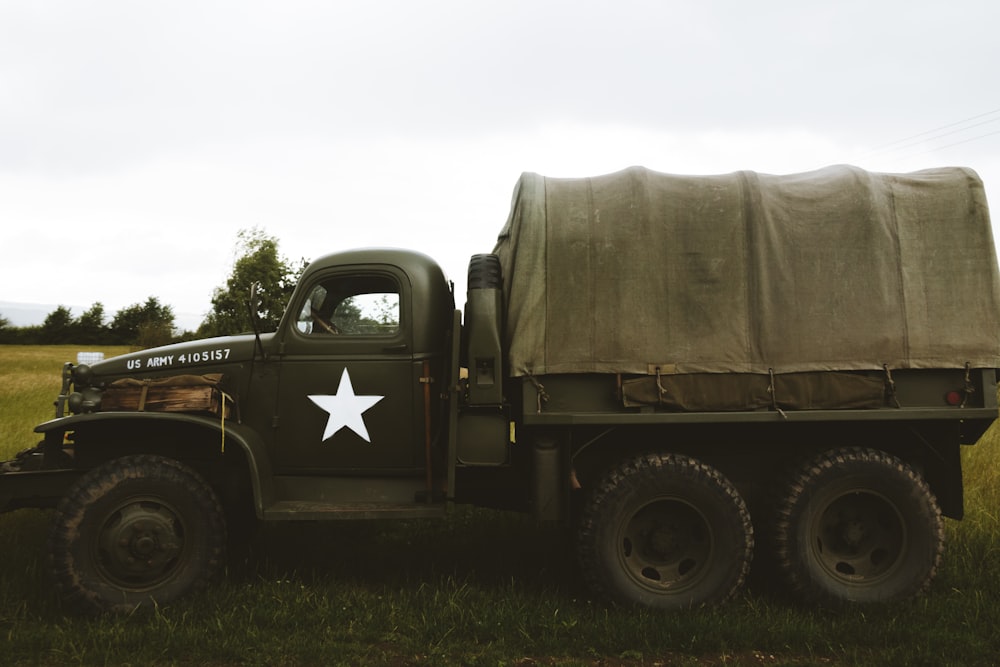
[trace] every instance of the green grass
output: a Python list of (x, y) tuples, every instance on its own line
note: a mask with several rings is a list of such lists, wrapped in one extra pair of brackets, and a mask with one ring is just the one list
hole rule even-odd
[[(978, 446), (965, 449), (967, 519), (947, 524), (949, 541), (942, 569), (929, 594), (908, 603), (835, 612), (794, 605), (768, 591), (752, 589), (723, 607), (670, 615), (608, 606), (590, 598), (580, 585), (569, 543), (558, 533), (517, 515), (463, 509), (441, 522), (311, 524), (266, 526), (249, 551), (232, 559), (226, 576), (206, 592), (152, 613), (89, 619), (65, 616), (54, 596), (43, 556), (49, 513), (30, 509), (0, 516), (0, 639), (0, 665), (127, 664), (196, 665), (682, 665), (993, 665), (1000, 654), (1000, 464), (996, 463), (1000, 434), (993, 428)], [(7, 456), (34, 443), (32, 426), (51, 417), (62, 361), (75, 358), (76, 348), (0, 347), (0, 452)]]

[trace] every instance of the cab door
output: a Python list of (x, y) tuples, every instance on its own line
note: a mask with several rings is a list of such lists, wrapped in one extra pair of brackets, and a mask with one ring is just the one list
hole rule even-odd
[(386, 471), (414, 471), (422, 466), (418, 438), (420, 426), (415, 424), (416, 374), (412, 348), (410, 296), (405, 274), (392, 267), (338, 269), (314, 276), (297, 303), (290, 304), (298, 314), (294, 327), (283, 333), (278, 388), (276, 438), (272, 455), (278, 474), (356, 474)]

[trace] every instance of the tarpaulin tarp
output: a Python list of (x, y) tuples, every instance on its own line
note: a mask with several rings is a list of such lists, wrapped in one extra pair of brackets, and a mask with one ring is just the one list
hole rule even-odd
[(874, 173), (846, 165), (806, 173), (780, 176), (744, 171), (718, 176), (677, 176), (637, 167), (594, 178), (558, 179), (525, 172), (515, 188), (510, 215), (496, 246), (503, 270), (507, 344), (511, 375), (563, 373), (703, 373), (784, 373), (809, 371), (1000, 366), (1000, 279), (984, 189), (978, 175), (966, 168), (941, 168), (906, 174)]

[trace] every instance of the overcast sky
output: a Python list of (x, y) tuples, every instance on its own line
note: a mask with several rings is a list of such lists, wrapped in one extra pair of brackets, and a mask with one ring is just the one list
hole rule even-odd
[(436, 257), (462, 289), (468, 255), (490, 251), (508, 212), (512, 188), (522, 170), (557, 176), (592, 176), (636, 165), (670, 173), (715, 174), (743, 169), (790, 174), (843, 162), (890, 173), (956, 164), (978, 170), (993, 206), (1000, 206), (1000, 3), (990, 0), (689, 1), (416, 0), (296, 2), (0, 1), (0, 301), (87, 307), (100, 300), (109, 314), (152, 296), (173, 307), (180, 325), (194, 329), (210, 307), (211, 292), (229, 275), (238, 230), (256, 226), (279, 239), (281, 252), (292, 261), (351, 247), (378, 245), (414, 248)]

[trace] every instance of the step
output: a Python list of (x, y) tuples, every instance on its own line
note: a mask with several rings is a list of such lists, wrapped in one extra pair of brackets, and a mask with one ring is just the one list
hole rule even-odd
[(446, 516), (446, 505), (441, 503), (423, 504), (414, 503), (404, 504), (371, 502), (365, 503), (336, 503), (296, 500), (284, 500), (275, 503), (264, 510), (264, 520), (361, 520), (384, 519), (435, 518)]

